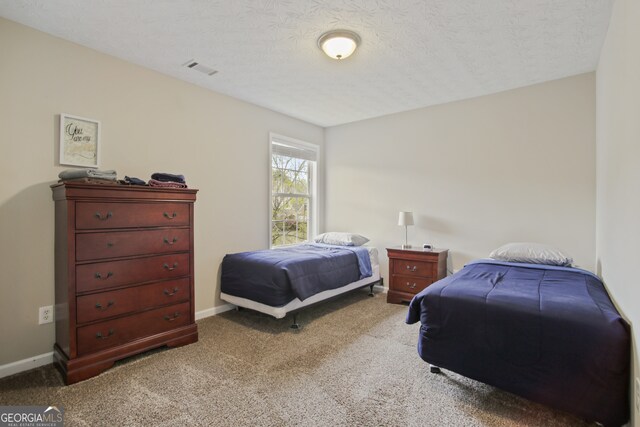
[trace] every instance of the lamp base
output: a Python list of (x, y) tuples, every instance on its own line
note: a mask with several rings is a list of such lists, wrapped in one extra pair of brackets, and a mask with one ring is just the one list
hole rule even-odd
[(410, 249), (413, 247), (409, 244), (404, 244), (400, 247), (403, 249)]

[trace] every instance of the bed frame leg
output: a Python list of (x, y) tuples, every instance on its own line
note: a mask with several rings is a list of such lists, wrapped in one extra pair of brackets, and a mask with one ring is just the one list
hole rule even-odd
[(441, 371), (439, 367), (432, 365), (430, 365), (430, 372), (433, 373), (441, 373)]
[(295, 329), (296, 330), (300, 329), (300, 325), (297, 322), (297, 315), (295, 312), (293, 315), (293, 322), (291, 326), (290, 327), (291, 329)]
[(373, 282), (370, 286), (369, 284), (370, 291), (368, 295), (369, 297), (373, 297), (374, 296), (373, 289), (374, 285)]

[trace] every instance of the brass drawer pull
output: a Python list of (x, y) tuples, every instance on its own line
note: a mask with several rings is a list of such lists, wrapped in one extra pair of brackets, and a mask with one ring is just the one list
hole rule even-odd
[(178, 241), (178, 238), (176, 237), (174, 237), (170, 242), (169, 239), (165, 237), (166, 238), (163, 238), (164, 243), (171, 245), (172, 245)]
[(164, 294), (168, 296), (172, 296), (176, 294), (179, 290), (179, 288), (178, 287), (174, 287), (172, 291), (170, 291), (167, 289), (164, 290)]
[[(103, 279), (102, 274), (100, 272), (96, 272), (95, 274), (95, 278), (98, 279)], [(105, 280), (113, 276), (113, 272), (109, 271), (104, 279)]]
[(114, 330), (113, 329), (109, 329), (108, 334), (105, 336), (103, 336), (101, 332), (96, 333), (96, 339), (106, 339), (110, 337), (114, 334)]
[(414, 289), (416, 287), (416, 283), (410, 284), (408, 281), (406, 284), (409, 288)]
[(95, 215), (96, 218), (103, 221), (108, 219), (112, 217), (113, 215), (114, 214), (110, 211), (109, 210), (105, 216), (103, 216), (100, 212), (96, 212)]
[(171, 215), (166, 212), (163, 212), (163, 216), (168, 219), (170, 220), (175, 218), (177, 217), (177, 213), (175, 212), (174, 211)]
[(176, 269), (178, 265), (178, 262), (174, 262), (172, 267), (171, 267), (166, 263), (163, 264), (163, 268), (169, 270), (167, 271), (172, 271)]
[(164, 320), (169, 321), (173, 321), (180, 317), (180, 313), (179, 312), (175, 312), (173, 316), (174, 317), (167, 315), (164, 316)]
[(406, 267), (407, 270), (413, 271), (411, 272), (416, 272), (417, 270), (417, 266), (410, 267), (408, 264)]
[(106, 310), (110, 307), (114, 305), (116, 303), (113, 301), (108, 301), (106, 307), (103, 307), (100, 302), (98, 302), (95, 304), (95, 308), (101, 311), (105, 311)]

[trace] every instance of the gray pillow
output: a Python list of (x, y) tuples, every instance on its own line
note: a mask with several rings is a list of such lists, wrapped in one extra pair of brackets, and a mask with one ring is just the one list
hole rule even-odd
[(490, 258), (502, 261), (551, 265), (564, 266), (571, 266), (573, 262), (572, 258), (561, 250), (549, 245), (535, 243), (524, 242), (520, 243), (510, 243), (502, 246), (490, 253)]
[(349, 246), (361, 246), (369, 241), (369, 239), (365, 237), (358, 234), (353, 233), (341, 232), (329, 232), (318, 235), (314, 238), (314, 242), (332, 245)]

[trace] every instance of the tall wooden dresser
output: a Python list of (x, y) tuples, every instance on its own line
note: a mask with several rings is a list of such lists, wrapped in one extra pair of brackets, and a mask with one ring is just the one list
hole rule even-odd
[(197, 189), (162, 189), (143, 187), (73, 183), (60, 183), (52, 186), (55, 209), (55, 300), (56, 342), (54, 346), (54, 361), (68, 385), (92, 377), (111, 367), (116, 360), (160, 346), (178, 346), (198, 341), (198, 335), (194, 317), (193, 212)]

